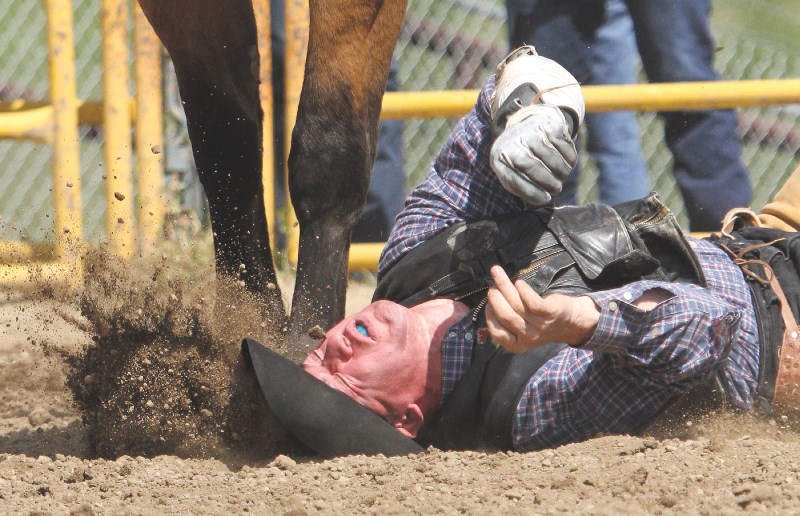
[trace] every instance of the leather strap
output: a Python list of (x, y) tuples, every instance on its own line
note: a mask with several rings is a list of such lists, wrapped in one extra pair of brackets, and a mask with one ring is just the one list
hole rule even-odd
[[(726, 250), (745, 273), (763, 284), (768, 282), (779, 302), (784, 329), (779, 356), (778, 369), (773, 400), (773, 407), (776, 412), (800, 412), (800, 329), (792, 312), (785, 294), (769, 264), (760, 260), (747, 260), (742, 257), (757, 246), (750, 246), (735, 254), (723, 244), (722, 248)], [(738, 208), (728, 212), (723, 221), (722, 234), (731, 238), (731, 231), (738, 227), (745, 226), (762, 227), (760, 220), (752, 210)], [(748, 267), (754, 264), (762, 266), (768, 279), (759, 276)], [(776, 241), (772, 241), (761, 245), (773, 245)]]
[(772, 273), (770, 284), (779, 300), (781, 305), (781, 314), (785, 325), (779, 357), (779, 363), (773, 403), (777, 412), (795, 412), (800, 411), (800, 330), (783, 291)]

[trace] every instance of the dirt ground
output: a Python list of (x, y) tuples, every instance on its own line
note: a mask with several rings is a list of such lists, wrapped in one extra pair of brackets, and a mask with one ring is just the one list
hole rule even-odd
[[(209, 316), (210, 303), (196, 281), (171, 278), (161, 263), (143, 275), (112, 269), (95, 273), (93, 284), (79, 295), (41, 291), (4, 293), (0, 299), (0, 514), (144, 514), (467, 513), (714, 514), (746, 511), (791, 514), (800, 512), (800, 435), (788, 421), (719, 413), (703, 421), (686, 421), (654, 436), (603, 436), (586, 442), (534, 453), (454, 453), (431, 450), (416, 456), (393, 458), (361, 456), (324, 460), (295, 449), (267, 422), (257, 420), (258, 402), (245, 400), (250, 387), (225, 380), (236, 367), (236, 339), (246, 334), (268, 339), (262, 320), (240, 301), (224, 301), (238, 319), (230, 318), (221, 330)], [(370, 282), (352, 284), (347, 311), (353, 311), (369, 302)]]

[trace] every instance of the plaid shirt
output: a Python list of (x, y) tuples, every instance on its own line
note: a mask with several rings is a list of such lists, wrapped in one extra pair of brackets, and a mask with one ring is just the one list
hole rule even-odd
[[(604, 433), (630, 433), (655, 418), (671, 399), (722, 369), (733, 404), (742, 409), (752, 408), (757, 385), (759, 350), (757, 328), (750, 293), (740, 269), (720, 250), (707, 241), (689, 239), (706, 275), (708, 287), (650, 281), (636, 282), (619, 289), (590, 294), (601, 310), (599, 323), (591, 339), (581, 348), (567, 347), (541, 367), (529, 381), (517, 407), (513, 423), (513, 440), (517, 451), (534, 450), (582, 440)], [(493, 76), (486, 83), (473, 110), (460, 121), (434, 163), (425, 181), (409, 196), (381, 258), (380, 270), (384, 272), (415, 246), (457, 222), (520, 212), (526, 205), (503, 189), (487, 163), (492, 138), (489, 122), (489, 107), (494, 88)], [(447, 396), (468, 366), (479, 330), (468, 317), (451, 327), (442, 345), (443, 397)], [(672, 296), (650, 311), (641, 311), (631, 303), (652, 288), (667, 290)]]

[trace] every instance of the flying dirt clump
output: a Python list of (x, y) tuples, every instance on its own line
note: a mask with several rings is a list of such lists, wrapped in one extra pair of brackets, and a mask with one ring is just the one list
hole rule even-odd
[(256, 459), (268, 458), (287, 448), (288, 440), (272, 417), (253, 377), (245, 368), (240, 350), (241, 339), (247, 335), (273, 347), (282, 321), (271, 320), (258, 310), (259, 304), (237, 284), (220, 285), (206, 269), (194, 278), (186, 264), (171, 263), (164, 257), (158, 263), (120, 264), (99, 252), (90, 258), (80, 308), (91, 329), (93, 343), (81, 353), (68, 359), (70, 370), (67, 382), (85, 425), (90, 444), (102, 456), (174, 454), (183, 457), (204, 457)]

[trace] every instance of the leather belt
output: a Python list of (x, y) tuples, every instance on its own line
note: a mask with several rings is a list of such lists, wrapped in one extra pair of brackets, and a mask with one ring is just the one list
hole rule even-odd
[(773, 401), (775, 409), (779, 412), (795, 412), (800, 411), (800, 329), (788, 304), (785, 294), (776, 279), (772, 273), (770, 284), (781, 303), (781, 313), (784, 323), (784, 330), (779, 357), (779, 364), (775, 387), (775, 392)]

